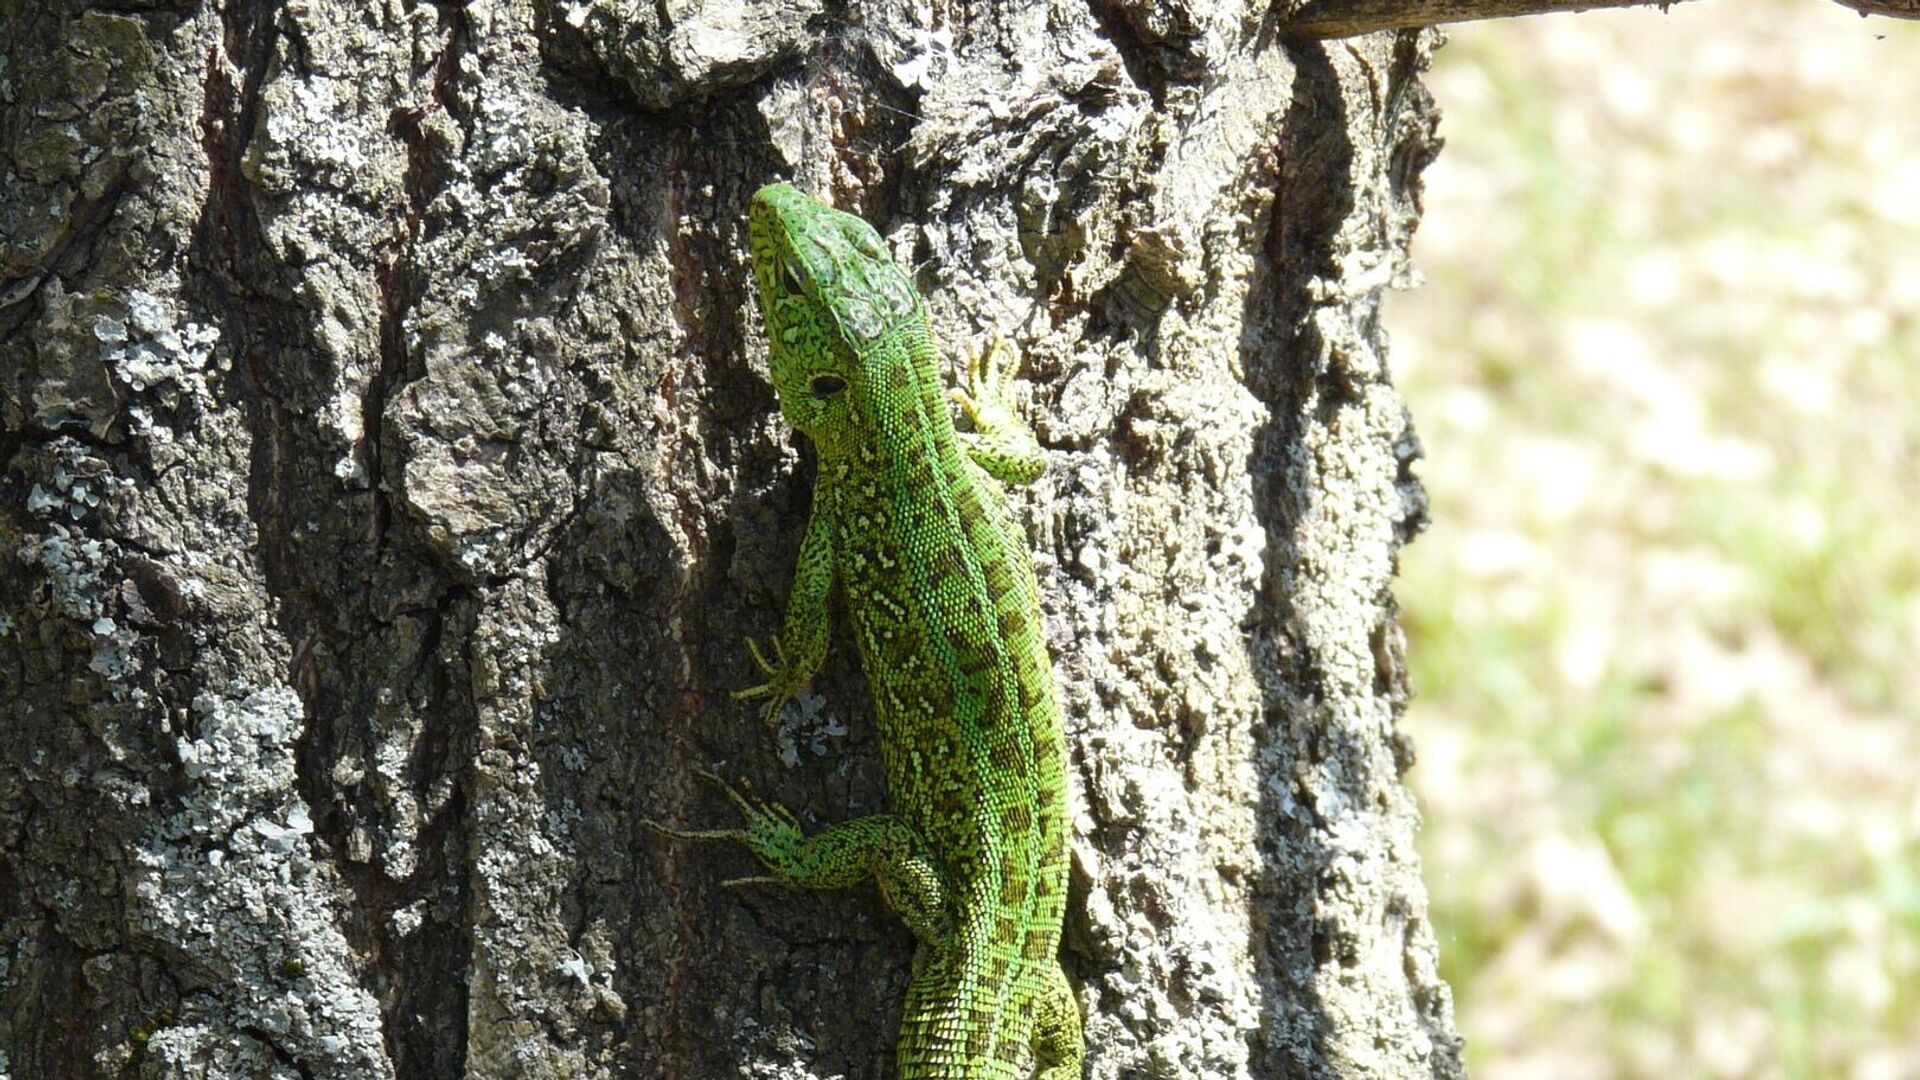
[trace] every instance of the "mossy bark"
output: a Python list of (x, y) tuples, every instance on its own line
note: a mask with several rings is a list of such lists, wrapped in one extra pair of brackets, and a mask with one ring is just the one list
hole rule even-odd
[(1089, 5), (476, 0), (468, 4), (0, 1), (0, 558), (0, 707), (14, 724), (0, 751), (0, 1074), (15, 1077), (887, 1077), (910, 940), (870, 889), (839, 896), (720, 889), (741, 855), (663, 841), (642, 819), (714, 821), (726, 808), (692, 776), (712, 765), (825, 822), (884, 804), (859, 673), (842, 639), (815, 691), (772, 738), (728, 692), (753, 680), (740, 638), (775, 630), (807, 509), (811, 458), (777, 418), (743, 258), (746, 196), (782, 176), (872, 220), (917, 274), (948, 347), (997, 330), (1024, 352), (1033, 416), (1053, 468), (1017, 505), (1031, 529), (1074, 752), (1076, 864), (1064, 955), (1086, 1008), (1092, 1077), (1457, 1077), (1462, 1068), (1418, 874), (1398, 717), (1407, 694), (1390, 587), (1397, 549), (1422, 522), (1414, 436), (1387, 373), (1380, 293), (1401, 281), (1436, 116), (1418, 80), (1434, 38), (1414, 31), (1325, 44), (1286, 40), (1262, 5), (1101, 1)]

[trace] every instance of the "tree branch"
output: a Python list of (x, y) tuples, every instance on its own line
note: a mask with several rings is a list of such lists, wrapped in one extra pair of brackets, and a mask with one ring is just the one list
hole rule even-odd
[(1904, 19), (1920, 19), (1920, 0), (1834, 0), (1838, 3), (1854, 10), (1863, 16), (1875, 15)]
[[(1687, 0), (1299, 0), (1286, 24), (1288, 34), (1319, 38), (1344, 37), (1384, 30), (1411, 28), (1445, 23), (1560, 12), (1657, 4), (1663, 9)], [(1833, 0), (1863, 15), (1879, 15), (1893, 18), (1920, 19), (1920, 0)]]

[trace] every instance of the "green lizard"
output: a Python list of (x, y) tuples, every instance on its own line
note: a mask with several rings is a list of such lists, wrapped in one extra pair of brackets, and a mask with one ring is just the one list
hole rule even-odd
[[(1017, 363), (999, 339), (970, 356), (967, 390), (944, 394), (925, 304), (869, 224), (778, 182), (754, 194), (749, 222), (752, 257), (781, 412), (818, 447), (813, 507), (782, 629), (769, 656), (748, 643), (767, 680), (735, 696), (766, 699), (769, 720), (811, 679), (827, 652), (829, 594), (836, 581), (845, 592), (875, 708), (891, 809), (806, 836), (788, 811), (720, 785), (747, 820), (738, 830), (663, 830), (682, 837), (740, 841), (771, 873), (737, 880), (836, 889), (873, 877), (920, 942), (896, 1047), (899, 1080), (1016, 1080), (1032, 1067), (1038, 1080), (1079, 1080), (1083, 1055), (1080, 1017), (1058, 957), (1068, 872), (1066, 749), (1026, 538), (1011, 518), (997, 482), (1030, 483), (1045, 468), (1041, 450), (1006, 400)], [(956, 402), (976, 430), (956, 433), (947, 401)]]

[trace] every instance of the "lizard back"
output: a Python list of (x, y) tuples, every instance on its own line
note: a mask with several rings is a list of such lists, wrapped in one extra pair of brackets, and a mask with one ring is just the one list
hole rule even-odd
[(925, 840), (943, 884), (942, 932), (925, 934), (902, 1022), (898, 1054), (902, 1080), (1014, 1080), (1027, 1056), (1035, 1015), (1054, 978), (1067, 886), (1066, 751), (1027, 540), (1007, 510), (1003, 491), (962, 448), (948, 409), (924, 304), (867, 224), (777, 184), (755, 196), (754, 253), (782, 411), (820, 452), (813, 513), (827, 528), (819, 548), (847, 597), (858, 650), (874, 701), (891, 808)]
[[(923, 320), (912, 320), (869, 352), (873, 437), (823, 476), (816, 498), (830, 498), (857, 644), (874, 699), (892, 809), (907, 816), (930, 842), (952, 887), (956, 941), (930, 944), (929, 973), (909, 1000), (901, 1047), (903, 1065), (916, 1050), (933, 1066), (948, 1055), (1014, 1067), (1027, 1041), (1022, 1006), (1036, 997), (1057, 948), (1066, 889), (1065, 748), (1026, 539), (1008, 513), (997, 485), (961, 453), (941, 390), (933, 343)], [(944, 994), (962, 1015), (956, 1029), (938, 1000)], [(1010, 1070), (952, 1076), (1014, 1076)]]

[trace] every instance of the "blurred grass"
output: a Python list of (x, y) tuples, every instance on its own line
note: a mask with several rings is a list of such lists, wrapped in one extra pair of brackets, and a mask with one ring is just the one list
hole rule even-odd
[(1423, 753), (1412, 777), (1426, 811), (1423, 850), (1446, 972), (1480, 1080), (1595, 1077), (1920, 1078), (1920, 119), (1920, 26), (1862, 19), (1818, 0), (1754, 0), (1476, 24), (1455, 29), (1429, 80), (1443, 107), (1448, 147), (1431, 170), (1417, 258), (1428, 284), (1391, 302), (1397, 368), (1426, 447), (1435, 526), (1405, 552), (1401, 593), (1419, 696), (1407, 721)]

